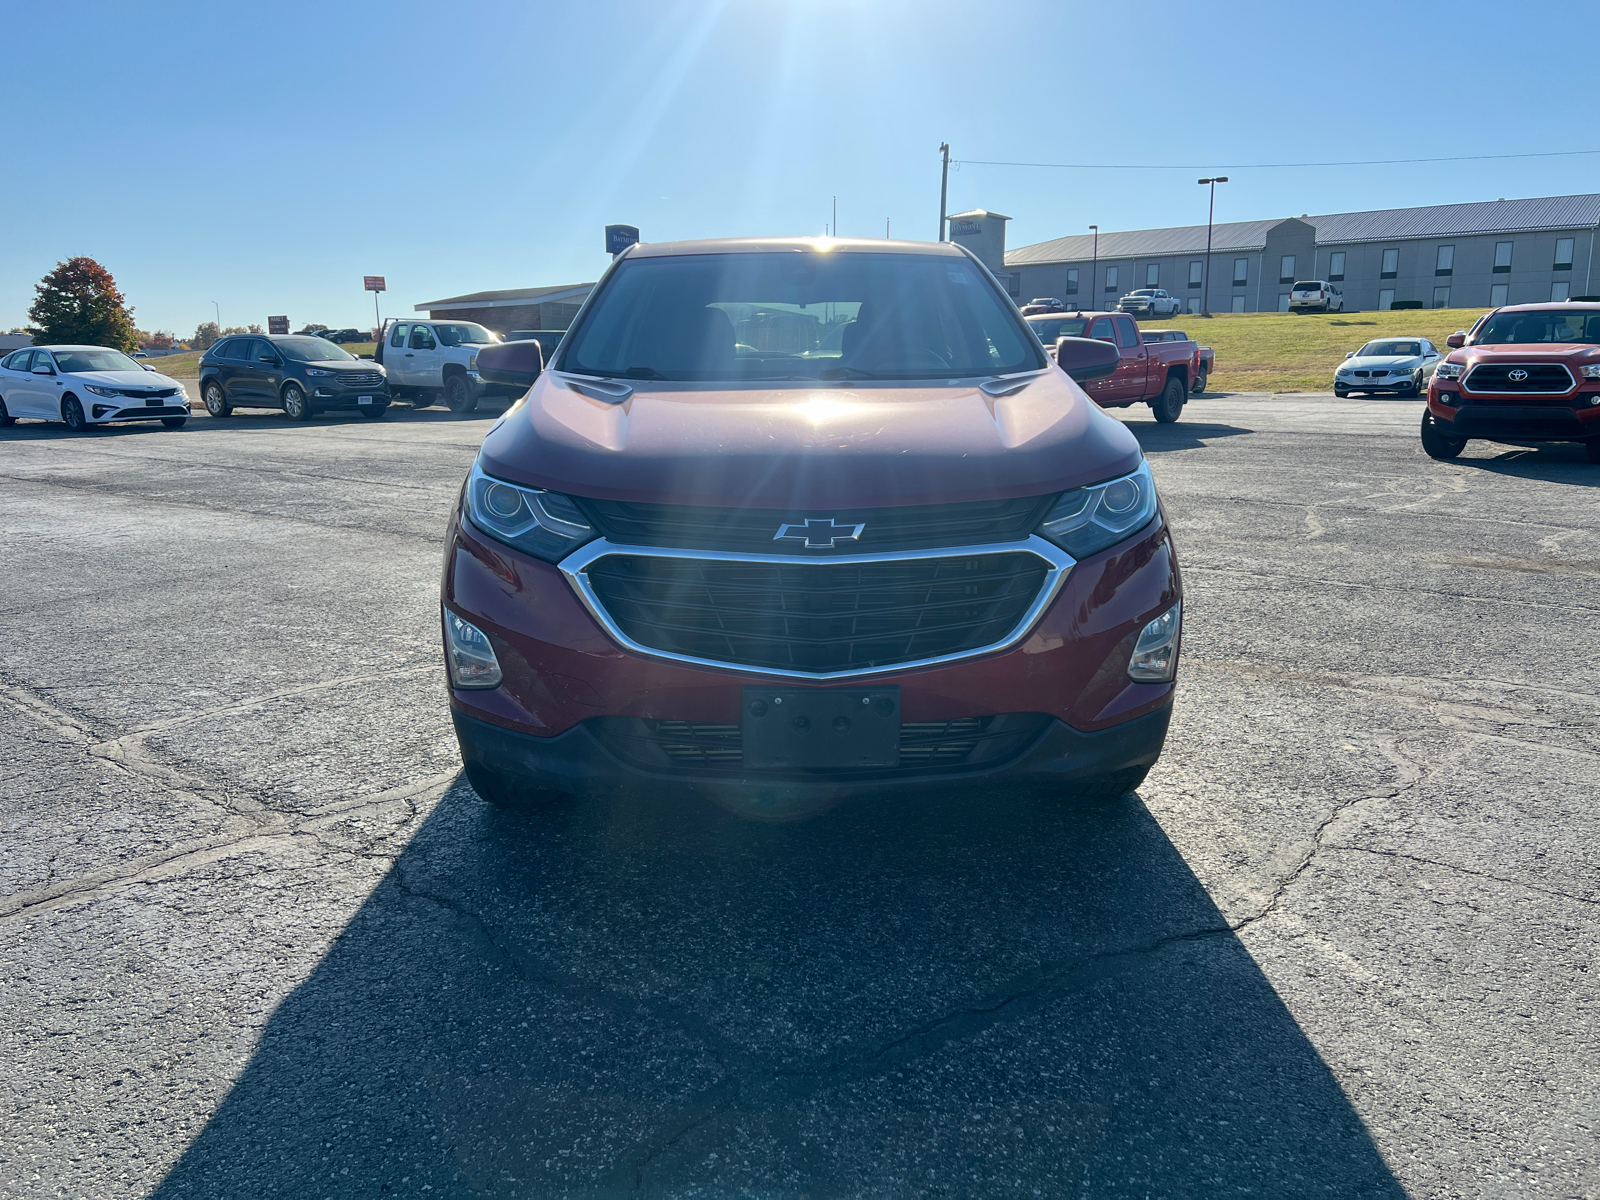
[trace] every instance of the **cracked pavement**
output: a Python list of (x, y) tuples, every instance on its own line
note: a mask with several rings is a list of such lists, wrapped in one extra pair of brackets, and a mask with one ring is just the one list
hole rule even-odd
[(438, 663), (437, 574), (446, 515), (489, 418), (395, 411), (382, 423), (252, 417), (74, 436), (32, 421), (0, 433), (0, 535), (9, 579), (0, 613), (0, 1196), (532, 1196), (1600, 1196), (1595, 956), (1600, 903), (1600, 674), (1591, 631), (1600, 603), (1600, 473), (1574, 449), (1477, 446), (1447, 465), (1420, 454), (1416, 402), (1228, 395), (1195, 399), (1174, 427), (1130, 411), (1178, 535), (1188, 591), (1181, 691), (1166, 754), (1138, 794), (1096, 803), (980, 787), (962, 796), (846, 804), (812, 820), (776, 825), (642, 796), (503, 814), (483, 805), (461, 778)]

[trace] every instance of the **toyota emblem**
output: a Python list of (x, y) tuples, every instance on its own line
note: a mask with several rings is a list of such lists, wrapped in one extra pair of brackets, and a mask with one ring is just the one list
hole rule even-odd
[(1519, 368), (1508, 371), (1508, 379), (1513, 382), (1523, 382), (1527, 380), (1529, 375), (1528, 371), (1524, 369)]

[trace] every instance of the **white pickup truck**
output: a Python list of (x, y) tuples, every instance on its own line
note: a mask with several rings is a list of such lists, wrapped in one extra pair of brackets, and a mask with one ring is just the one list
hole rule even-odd
[(464, 321), (391, 319), (384, 324), (373, 357), (386, 368), (392, 396), (409, 400), (417, 408), (427, 407), (442, 399), (453, 412), (472, 412), (482, 398), (494, 396), (513, 398), (521, 392), (484, 381), (477, 372), (477, 352), (486, 346), (500, 343), (499, 337), (479, 324)]

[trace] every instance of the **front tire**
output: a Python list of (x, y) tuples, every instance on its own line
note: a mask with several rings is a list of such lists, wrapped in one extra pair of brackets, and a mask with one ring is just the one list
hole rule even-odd
[(1178, 420), (1186, 399), (1186, 391), (1182, 381), (1174, 377), (1169, 378), (1159, 398), (1152, 402), (1151, 406), (1155, 419), (1159, 423), (1172, 423)]
[(214, 380), (207, 383), (203, 391), (203, 403), (209, 415), (214, 418), (227, 418), (232, 416), (233, 410), (221, 385)]
[(1592, 464), (1600, 464), (1600, 441), (1590, 441), (1585, 444), (1585, 449), (1587, 461)]
[(291, 383), (285, 387), (282, 396), (284, 410), (290, 419), (303, 422), (310, 420), (312, 413), (308, 400), (304, 392), (298, 385)]
[(380, 419), (385, 415), (388, 405), (383, 405), (379, 406), (371, 406), (358, 409), (362, 416), (367, 419), (372, 420)]
[(1199, 395), (1205, 392), (1208, 382), (1208, 374), (1203, 370), (1197, 374), (1193, 387), (1190, 390), (1190, 395)]
[(176, 417), (172, 418), (162, 418), (161, 423), (165, 428), (172, 429), (180, 429), (184, 427), (187, 422), (188, 418), (184, 417)]
[(1466, 446), (1469, 439), (1450, 437), (1441, 431), (1430, 413), (1424, 412), (1421, 424), (1421, 440), (1424, 451), (1431, 458), (1442, 461), (1452, 460), (1459, 456)]
[(418, 410), (430, 407), (435, 403), (435, 397), (431, 389), (422, 388), (415, 391), (410, 398), (413, 409)]
[(4, 400), (0, 400), (0, 428), (8, 428), (15, 424), (16, 418), (10, 415), (3, 401)]
[(446, 405), (452, 412), (465, 414), (476, 410), (478, 399), (464, 375), (454, 374), (445, 380), (444, 396)]
[(81, 404), (75, 397), (68, 396), (64, 400), (62, 406), (62, 420), (70, 431), (76, 433), (84, 432), (88, 426)]

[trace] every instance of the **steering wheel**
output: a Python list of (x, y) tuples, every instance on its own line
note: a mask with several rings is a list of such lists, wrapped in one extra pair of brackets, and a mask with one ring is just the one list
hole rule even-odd
[(925, 348), (913, 348), (908, 356), (909, 360), (907, 366), (919, 368), (931, 368), (949, 370), (950, 364), (944, 357), (933, 351)]

